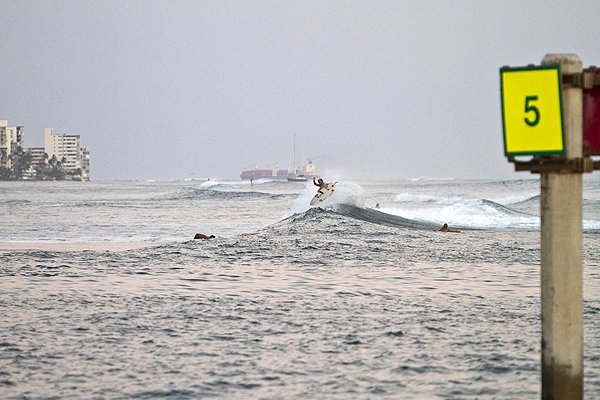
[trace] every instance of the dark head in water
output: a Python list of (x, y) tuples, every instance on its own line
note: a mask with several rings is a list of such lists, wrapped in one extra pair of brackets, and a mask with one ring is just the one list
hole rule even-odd
[(450, 229), (447, 223), (443, 223), (445, 224), (439, 229), (439, 231), (444, 232), (461, 232), (458, 230)]
[(211, 239), (216, 237), (213, 235), (208, 236), (204, 234), (198, 233), (196, 233), (194, 237), (194, 239)]

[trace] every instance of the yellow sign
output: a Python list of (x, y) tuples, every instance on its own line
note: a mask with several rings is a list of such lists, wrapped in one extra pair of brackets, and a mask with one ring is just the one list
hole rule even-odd
[(500, 68), (502, 113), (504, 133), (505, 156), (565, 154), (562, 114), (562, 103), (560, 81), (560, 71), (558, 66), (537, 66), (535, 67), (511, 68)]

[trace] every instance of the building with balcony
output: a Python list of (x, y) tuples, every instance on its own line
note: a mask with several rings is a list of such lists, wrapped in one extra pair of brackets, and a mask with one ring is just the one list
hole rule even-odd
[(81, 170), (80, 178), (83, 180), (89, 180), (90, 164), (90, 154), (89, 150), (80, 146), (80, 135), (56, 134), (52, 128), (46, 128), (44, 131), (44, 149), (49, 158), (55, 157), (61, 164), (65, 171), (72, 171)]
[(8, 120), (0, 119), (0, 180), (82, 180), (89, 181), (90, 173), (90, 150), (80, 147), (80, 136), (55, 133), (52, 128), (45, 128), (44, 133), (44, 147), (38, 147), (24, 148), (24, 131), (22, 126), (9, 126)]
[(74, 135), (60, 134), (54, 133), (53, 128), (46, 128), (44, 131), (44, 145), (45, 151), (51, 159), (54, 155), (57, 160), (61, 162), (63, 167), (67, 170), (73, 170), (81, 167), (81, 160), (80, 135)]

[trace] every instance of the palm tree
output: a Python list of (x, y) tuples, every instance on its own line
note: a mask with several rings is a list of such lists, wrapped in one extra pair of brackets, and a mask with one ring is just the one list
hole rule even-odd
[(13, 179), (18, 180), (22, 179), (24, 172), (29, 169), (31, 165), (31, 161), (32, 157), (30, 152), (25, 152), (23, 148), (19, 146), (17, 146), (14, 152), (13, 151), (10, 157), (11, 161), (11, 174)]
[(10, 179), (10, 173), (11, 171), (7, 168), (3, 166), (0, 166), (0, 180), (1, 180), (5, 181)]

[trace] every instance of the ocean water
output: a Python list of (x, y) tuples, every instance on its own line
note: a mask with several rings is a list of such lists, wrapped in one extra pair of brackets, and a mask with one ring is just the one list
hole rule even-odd
[[(333, 196), (318, 207), (307, 206), (316, 189), (312, 184), (265, 181), (249, 182), (186, 181), (166, 182), (0, 182), (0, 399), (149, 399), (153, 398), (290, 399), (395, 399), (540, 398), (541, 386), (540, 351), (539, 180), (533, 179), (506, 181), (419, 180), (360, 182), (340, 180)], [(585, 398), (600, 398), (600, 182), (587, 178), (584, 187), (584, 248)], [(191, 240), (196, 232), (217, 235), (213, 240)], [(444, 222), (461, 233), (437, 232)]]

